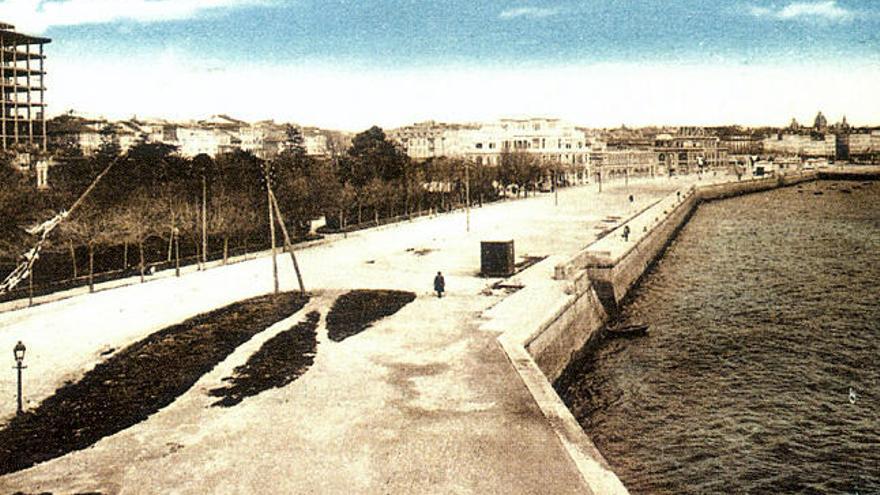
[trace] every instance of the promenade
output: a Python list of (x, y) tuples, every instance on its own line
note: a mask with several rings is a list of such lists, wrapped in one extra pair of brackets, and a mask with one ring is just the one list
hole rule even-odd
[[(560, 190), (557, 206), (551, 194), (472, 209), (468, 233), (464, 211), (360, 232), (297, 252), (305, 283), (315, 297), (302, 311), (247, 342), (168, 407), (143, 422), (85, 449), (0, 479), (0, 491), (71, 493), (93, 491), (104, 493), (590, 493), (576, 467), (498, 343), (496, 331), (481, 329), (482, 314), (506, 298), (505, 290), (485, 290), (498, 280), (478, 277), (480, 240), (515, 239), (517, 257), (569, 257), (593, 241), (611, 216), (626, 219), (675, 190), (731, 178), (709, 175), (698, 181), (697, 176), (632, 180), (604, 184), (601, 194), (595, 185)], [(264, 257), (226, 266), (75, 297), (30, 308), (0, 314), (0, 350), (22, 339), (28, 346), (25, 380), (27, 405), (33, 407), (67, 380), (75, 380), (101, 360), (101, 352), (122, 347), (173, 323), (232, 302), (272, 291), (270, 258)], [(265, 341), (313, 309), (322, 312), (316, 363), (292, 385), (262, 393), (230, 409), (208, 407), (214, 400), (206, 394)], [(415, 291), (417, 300), (363, 333), (339, 343), (328, 340), (323, 320), (334, 298), (356, 287)], [(14, 413), (14, 373), (0, 375), (0, 418), (7, 419)], [(296, 280), (288, 256), (278, 256), (283, 289), (294, 289)], [(431, 281), (438, 270), (445, 274), (449, 296), (439, 300), (431, 295)], [(525, 283), (533, 276), (527, 271), (514, 277)]]

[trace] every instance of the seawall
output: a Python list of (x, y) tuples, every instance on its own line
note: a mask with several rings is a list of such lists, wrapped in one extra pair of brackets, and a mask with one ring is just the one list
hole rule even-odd
[[(628, 491), (551, 386), (590, 341), (598, 337), (608, 321), (612, 319), (625, 299), (702, 202), (775, 189), (818, 179), (818, 173), (809, 171), (780, 176), (682, 188), (620, 224), (606, 236), (570, 257), (552, 256), (520, 275), (525, 287), (482, 316), (488, 320), (482, 328), (502, 332), (498, 341), (539, 405), (593, 493), (624, 494)], [(628, 239), (623, 238), (624, 229), (628, 229)]]

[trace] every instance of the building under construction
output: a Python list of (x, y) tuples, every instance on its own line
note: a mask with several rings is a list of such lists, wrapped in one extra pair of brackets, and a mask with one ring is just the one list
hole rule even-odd
[(26, 153), (45, 151), (47, 145), (45, 107), (45, 63), (44, 46), (50, 39), (32, 36), (16, 32), (14, 26), (0, 22), (0, 81), (2, 85), (2, 113), (0, 113), (0, 126), (2, 149)]

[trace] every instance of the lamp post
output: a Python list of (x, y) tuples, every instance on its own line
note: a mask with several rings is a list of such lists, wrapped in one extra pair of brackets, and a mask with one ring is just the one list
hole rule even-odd
[(16, 363), (17, 375), (17, 414), (19, 415), (23, 413), (22, 400), (22, 370), (27, 367), (23, 365), (23, 361), (25, 354), (26, 348), (20, 340), (16, 345), (13, 350)]

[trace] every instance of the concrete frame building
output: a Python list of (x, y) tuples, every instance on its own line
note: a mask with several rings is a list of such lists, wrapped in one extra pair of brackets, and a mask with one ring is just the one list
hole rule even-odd
[(17, 32), (11, 24), (0, 23), (0, 85), (2, 85), (2, 98), (0, 102), (0, 137), (3, 150), (13, 149), (25, 152), (46, 151), (47, 147), (45, 107), (45, 64), (44, 45), (52, 41), (47, 38), (31, 36)]

